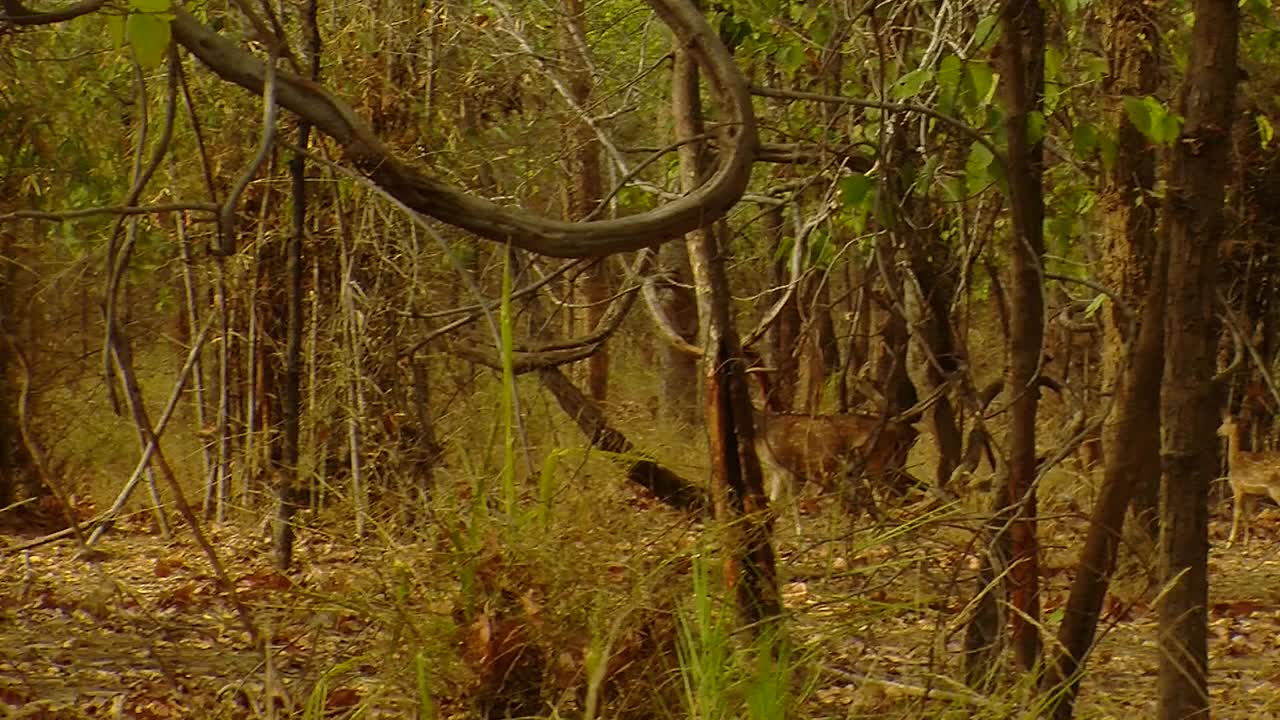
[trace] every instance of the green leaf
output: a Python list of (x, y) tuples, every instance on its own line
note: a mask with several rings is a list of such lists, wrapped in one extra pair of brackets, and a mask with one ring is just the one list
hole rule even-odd
[(927, 196), (933, 186), (936, 175), (942, 164), (942, 159), (936, 154), (932, 154), (927, 158), (918, 178), (912, 184), (912, 192), (919, 196)]
[(1147, 96), (1142, 98), (1126, 97), (1123, 102), (1128, 118), (1135, 128), (1154, 144), (1168, 145), (1176, 141), (1181, 129), (1182, 118), (1172, 112), (1162, 103), (1154, 97)]
[(1117, 156), (1118, 148), (1115, 138), (1108, 134), (1104, 133), (1099, 133), (1097, 137), (1098, 142), (1098, 146), (1105, 170), (1110, 171), (1114, 164)]
[(864, 174), (859, 173), (846, 176), (840, 180), (840, 193), (842, 206), (847, 209), (866, 208), (870, 191), (874, 185), (873, 181)]
[(1056, 47), (1050, 47), (1045, 50), (1044, 91), (1044, 99), (1043, 104), (1046, 111), (1053, 112), (1058, 106), (1061, 95), (1061, 53)]
[(1086, 79), (1100, 80), (1109, 74), (1109, 62), (1104, 56), (1093, 53), (1085, 53), (1082, 61), (1077, 59), (1075, 63)]
[(992, 15), (983, 18), (977, 23), (973, 37), (976, 45), (974, 54), (980, 54), (984, 52), (989, 51), (993, 48), (998, 40), (1000, 35), (997, 16)]
[(118, 49), (124, 46), (126, 33), (125, 24), (125, 17), (118, 14), (109, 14), (105, 16), (107, 27), (107, 32), (114, 48)]
[(1128, 96), (1123, 99), (1123, 105), (1130, 123), (1144, 136), (1154, 141), (1153, 132), (1153, 124), (1148, 104), (1141, 97)]
[(1146, 96), (1143, 100), (1147, 108), (1148, 113), (1151, 118), (1151, 125), (1152, 129), (1151, 136), (1154, 142), (1165, 146), (1177, 139), (1182, 120), (1168, 110), (1166, 106), (1152, 96)]
[(965, 61), (964, 66), (964, 73), (960, 81), (961, 87), (958, 95), (958, 99), (964, 109), (971, 111), (976, 111), (983, 107), (987, 102), (984, 98), (988, 96), (994, 83), (994, 74), (989, 65), (981, 61)]
[(789, 257), (795, 245), (795, 238), (789, 235), (785, 235), (779, 242), (773, 258), (775, 262), (781, 261)]
[(135, 14), (130, 14), (126, 22), (126, 34), (140, 65), (146, 68), (156, 68), (162, 63), (171, 38), (171, 30), (169, 18), (156, 14)]
[(1088, 305), (1085, 311), (1085, 316), (1088, 318), (1092, 318), (1107, 300), (1107, 296), (1103, 293), (1099, 293)]
[(172, 8), (172, 0), (129, 0), (129, 6), (132, 11), (143, 14), (156, 14), (169, 12)]
[(1056, 215), (1045, 219), (1043, 226), (1047, 240), (1056, 253), (1064, 255), (1069, 247), (1071, 239), (1075, 237), (1076, 227), (1073, 217), (1069, 215)]
[(977, 106), (984, 106), (991, 103), (997, 84), (997, 75), (988, 63), (982, 62), (968, 62), (969, 78), (972, 85)]
[(830, 238), (826, 232), (813, 232), (810, 238), (808, 258), (810, 266), (822, 269), (829, 268), (836, 255), (836, 249)]
[(1176, 141), (1180, 133), (1182, 124), (1182, 119), (1177, 115), (1170, 113), (1165, 113), (1160, 118), (1159, 126), (1156, 128), (1157, 142), (1163, 145), (1170, 145)]
[(964, 182), (958, 177), (950, 176), (943, 179), (941, 185), (944, 195), (948, 201), (955, 203), (963, 201), (966, 195), (966, 190)]
[(1072, 139), (1073, 149), (1077, 157), (1083, 160), (1087, 160), (1098, 147), (1098, 140), (1096, 127), (1089, 123), (1081, 123), (1074, 126), (1072, 132)]
[(793, 44), (784, 47), (780, 50), (777, 56), (779, 64), (783, 69), (792, 74), (806, 62), (807, 58), (803, 47), (797, 44)]
[(917, 95), (923, 87), (925, 83), (929, 78), (930, 74), (927, 69), (921, 68), (912, 71), (901, 77), (895, 85), (892, 94), (898, 100), (902, 100)]
[(1274, 136), (1274, 129), (1268, 118), (1262, 114), (1257, 114), (1255, 117), (1255, 122), (1258, 132), (1261, 147), (1265, 148), (1269, 146)]
[(990, 168), (994, 158), (990, 150), (983, 144), (976, 142), (972, 145), (965, 165), (967, 188), (970, 193), (976, 193), (983, 189), (991, 183), (992, 179)]
[(1028, 143), (1033, 145), (1042, 141), (1045, 135), (1046, 121), (1044, 114), (1039, 111), (1033, 111), (1027, 114), (1027, 139)]
[(949, 54), (940, 62), (937, 74), (937, 82), (939, 90), (938, 110), (945, 113), (950, 111), (954, 104), (959, 92), (963, 69), (963, 64), (959, 57)]

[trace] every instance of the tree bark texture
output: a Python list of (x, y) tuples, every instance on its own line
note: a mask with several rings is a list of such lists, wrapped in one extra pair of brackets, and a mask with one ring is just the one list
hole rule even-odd
[[(915, 222), (907, 223), (909, 234), (897, 243), (906, 256), (909, 269), (903, 283), (903, 306), (909, 326), (917, 330), (907, 346), (906, 357), (907, 372), (919, 395), (929, 395), (950, 377), (958, 365), (958, 352), (949, 316), (956, 289), (953, 276), (940, 265), (956, 261), (955, 256), (937, 235), (932, 223), (923, 218), (912, 200), (904, 198), (901, 204), (918, 215)], [(951, 401), (944, 394), (925, 411), (925, 420), (939, 451), (934, 483), (938, 488), (945, 488), (963, 458), (963, 438)], [(905, 410), (904, 406), (891, 409), (895, 413)]]
[(1209, 717), (1207, 631), (1208, 488), (1215, 474), (1217, 403), (1212, 382), (1217, 345), (1212, 314), (1225, 185), (1229, 178), (1229, 154), (1238, 71), (1239, 8), (1236, 0), (1196, 0), (1190, 52), (1179, 104), (1185, 123), (1173, 147), (1168, 178), (1164, 217), (1169, 253), (1165, 364), (1163, 377), (1161, 451), (1163, 466), (1160, 551), (1164, 591), (1159, 604), (1160, 643), (1158, 716), (1165, 720)]
[[(697, 300), (709, 451), (712, 464), (712, 499), (716, 517), (725, 533), (724, 578), (736, 597), (741, 623), (759, 633), (763, 622), (779, 617), (781, 609), (772, 536), (772, 522), (764, 490), (763, 475), (755, 450), (752, 407), (746, 380), (746, 363), (730, 311), (730, 294), (725, 266), (726, 251), (713, 224), (704, 224), (701, 230), (689, 234), (686, 240)], [(673, 79), (673, 111), (678, 139), (687, 140), (702, 132), (697, 69), (687, 62), (678, 64)], [(681, 146), (682, 181), (702, 186), (701, 143), (688, 142)], [(687, 48), (679, 49), (676, 57), (687, 53)]]
[(1159, 36), (1152, 9), (1117, 0), (1105, 8), (1110, 70), (1108, 92), (1113, 99), (1108, 114), (1118, 134), (1116, 157), (1103, 182), (1102, 199), (1104, 218), (1104, 277), (1121, 302), (1108, 302), (1103, 312), (1105, 358), (1103, 364), (1104, 394), (1111, 397), (1111, 412), (1103, 428), (1104, 477), (1058, 635), (1058, 647), (1040, 685), (1053, 703), (1049, 715), (1059, 720), (1070, 719), (1079, 689), (1084, 660), (1093, 643), (1103, 604), (1116, 564), (1125, 514), (1132, 501), (1140, 526), (1150, 527), (1156, 517), (1143, 509), (1156, 500), (1160, 474), (1158, 413), (1163, 356), (1166, 250), (1156, 247), (1154, 207), (1150, 192), (1154, 185), (1154, 154), (1144, 137), (1130, 122), (1122, 104), (1123, 95), (1147, 95), (1155, 90)]
[[(769, 328), (765, 337), (762, 359), (767, 366), (773, 370), (769, 386), (768, 396), (762, 399), (767, 408), (776, 412), (789, 412), (793, 410), (796, 390), (798, 383), (799, 363), (796, 346), (801, 323), (796, 296), (793, 292), (791, 297), (780, 311), (776, 320)], [(774, 207), (766, 210), (762, 220), (771, 253), (775, 259), (771, 268), (771, 281), (776, 288), (784, 288), (791, 282), (790, 261), (779, 252), (786, 236), (785, 222), (786, 214), (782, 207)]]
[[(302, 494), (298, 471), (301, 409), (301, 365), (303, 270), (302, 251), (307, 212), (305, 155), (298, 153), (290, 161), (292, 212), (290, 232), (287, 242), (284, 281), (286, 285), (286, 320), (281, 399), (282, 432), (280, 438), (280, 458), (276, 472), (276, 491), (277, 513), (274, 538), (276, 566), (285, 571), (291, 566), (294, 540), (293, 517), (299, 507)], [(306, 148), (311, 128), (302, 122), (298, 130), (299, 147)], [(308, 5), (314, 9), (314, 2)]]
[[(1151, 4), (1137, 4), (1121, 0), (1113, 0), (1104, 8), (1109, 70), (1106, 89), (1109, 100), (1108, 117), (1117, 137), (1116, 156), (1109, 172), (1104, 175), (1100, 200), (1103, 211), (1103, 281), (1129, 309), (1140, 307), (1153, 271), (1152, 265), (1155, 254), (1156, 201), (1151, 192), (1155, 182), (1155, 155), (1147, 140), (1129, 119), (1123, 105), (1125, 96), (1147, 96), (1155, 92), (1158, 82), (1159, 47), (1162, 41), (1157, 23), (1158, 9)], [(1113, 412), (1101, 431), (1104, 447), (1120, 442), (1140, 446), (1147, 452), (1137, 469), (1132, 508), (1139, 527), (1146, 530), (1153, 541), (1158, 531), (1159, 443), (1159, 423), (1140, 423), (1122, 435), (1121, 412)], [(1150, 316), (1127, 317), (1120, 303), (1108, 302), (1101, 313), (1104, 337), (1103, 392), (1120, 402), (1117, 386), (1133, 357), (1126, 351), (1131, 326), (1136, 333), (1139, 329), (1138, 323)]]
[[(661, 306), (666, 317), (670, 318), (675, 328), (688, 343), (695, 343), (698, 334), (696, 301), (691, 286), (692, 281), (687, 249), (683, 243), (665, 243), (658, 250), (659, 272), (663, 278), (659, 291)], [(697, 358), (667, 342), (660, 340), (659, 361), (661, 380), (660, 407), (666, 418), (691, 426), (697, 425), (701, 418), (701, 407), (697, 400), (699, 382)]]
[(1014, 510), (1011, 527), (1012, 553), (1009, 580), (1011, 591), (1011, 643), (1018, 666), (1028, 671), (1038, 662), (1041, 646), (1039, 631), (1039, 553), (1036, 523), (1036, 420), (1038, 408), (1037, 380), (1041, 362), (1044, 326), (1043, 271), (1043, 145), (1029, 136), (1030, 118), (1041, 110), (1044, 76), (1044, 16), (1038, 0), (1010, 0), (1001, 11), (1003, 54), (1001, 84), (1007, 118), (1009, 199), (1013, 217), (1010, 253), (1010, 320), (1008, 390), (1012, 395), (1008, 494), (1007, 501)]
[[(582, 117), (567, 117), (564, 133), (570, 148), (568, 205), (566, 219), (584, 221), (596, 213), (603, 194), (603, 185), (600, 142), (592, 128)], [(579, 107), (588, 109), (592, 85), (589, 60), (583, 53), (587, 53), (584, 0), (564, 0), (565, 21), (564, 56), (570, 75), (569, 90)], [(584, 328), (595, 328), (606, 310), (610, 287), (606, 263), (596, 262), (587, 267), (577, 281), (577, 293), (585, 306)], [(603, 402), (607, 397), (609, 376), (609, 355), (605, 343), (585, 362), (587, 390), (595, 402)]]
[[(705, 132), (699, 89), (699, 74), (696, 60), (678, 44), (674, 51), (672, 75), (672, 117), (675, 139), (682, 142), (678, 150), (680, 186), (684, 193), (693, 192), (702, 184), (708, 167), (706, 142), (694, 140)], [(659, 257), (664, 273), (671, 273), (664, 296), (668, 316), (687, 340), (695, 341), (699, 330), (698, 308), (694, 293), (681, 285), (693, 279), (688, 246), (676, 247), (674, 243), (660, 248)], [(667, 370), (676, 373), (663, 379), (663, 405), (693, 424), (703, 416), (697, 409), (697, 390), (700, 384), (693, 358), (670, 346)], [(715, 233), (715, 223), (709, 223), (693, 231), (686, 239), (695, 236), (704, 240)]]
[[(1126, 442), (1105, 442), (1103, 484), (1094, 507), (1086, 539), (1058, 633), (1058, 647), (1040, 685), (1052, 702), (1048, 715), (1058, 720), (1070, 720), (1079, 686), (1085, 658), (1092, 646), (1105, 598), (1116, 564), (1126, 510), (1145, 473), (1154, 473), (1158, 482), (1160, 468), (1151, 466), (1151, 456), (1159, 453), (1158, 423), (1151, 422), (1159, 414), (1160, 384), (1163, 359), (1166, 252), (1159, 248), (1147, 287), (1141, 330), (1122, 358), (1121, 372), (1113, 384), (1112, 433)], [(1153, 427), (1158, 433), (1146, 432)]]
[[(277, 514), (275, 526), (275, 562), (280, 571), (291, 567), (294, 541), (293, 517), (299, 507), (302, 494), (298, 470), (300, 453), (302, 332), (303, 328), (303, 250), (307, 216), (306, 158), (302, 152), (296, 152), (289, 163), (292, 194), (290, 228), (285, 255), (286, 319), (281, 402), (282, 429), (279, 464), (277, 470)], [(320, 39), (317, 21), (317, 0), (308, 0), (302, 7), (301, 23), (311, 79), (317, 79), (320, 71)], [(308, 147), (312, 127), (306, 120), (298, 122), (298, 147), (304, 150)]]

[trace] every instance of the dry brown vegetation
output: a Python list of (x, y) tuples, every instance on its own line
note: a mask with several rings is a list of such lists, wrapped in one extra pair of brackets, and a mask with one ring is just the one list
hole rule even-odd
[[(270, 565), (270, 540), (248, 520), (208, 528), (223, 561), (233, 568), (238, 594), (269, 639), (266, 654), (249, 643), (201, 555), (182, 528), (166, 541), (145, 509), (135, 510), (84, 560), (68, 542), (45, 545), (2, 558), (0, 696), (11, 717), (255, 718), (260, 717), (407, 717), (422, 712), (425, 687), (439, 717), (580, 714), (597, 667), (602, 717), (683, 717), (678, 625), (692, 607), (691, 560), (703, 551), (701, 525), (624, 486), (608, 462), (565, 444), (555, 457), (549, 513), (536, 515), (535, 478), (524, 478), (525, 518), (511, 525), (492, 521), (482, 537), (470, 537), (472, 479), (453, 471), (441, 478), (428, 520), (410, 528), (383, 521), (358, 544), (343, 502), (310, 515), (299, 542), (300, 572), (283, 576)], [(787, 632), (796, 644), (791, 657), (797, 717), (1002, 717), (1018, 704), (1019, 689), (982, 697), (954, 683), (983, 501), (977, 493), (961, 507), (947, 508), (919, 494), (888, 508), (889, 520), (851, 519), (829, 495), (809, 506), (801, 536), (781, 524)], [(1280, 563), (1269, 550), (1280, 538), (1274, 512), (1266, 509), (1255, 523), (1253, 550), (1220, 549), (1229, 523), (1224, 502), (1214, 525), (1213, 690), (1220, 718), (1266, 717), (1280, 710), (1280, 678), (1267, 658), (1275, 651)], [(1128, 557), (1105, 611), (1104, 628), (1077, 713), (1084, 719), (1151, 715), (1155, 704), (1150, 689), (1155, 663), (1152, 563), (1149, 550)], [(1042, 531), (1046, 549), (1044, 607), (1051, 626), (1063, 601), (1094, 481), (1066, 466), (1046, 476)], [(637, 434), (669, 458), (690, 458), (699, 452), (634, 417)], [(551, 443), (572, 433), (537, 408), (529, 419)], [(932, 449), (920, 443), (908, 468), (927, 475)], [(451, 435), (452, 452), (465, 453), (470, 430)], [(377, 512), (394, 518), (392, 497)], [(695, 477), (700, 464), (675, 465)], [(26, 538), (9, 534), (10, 547)]]

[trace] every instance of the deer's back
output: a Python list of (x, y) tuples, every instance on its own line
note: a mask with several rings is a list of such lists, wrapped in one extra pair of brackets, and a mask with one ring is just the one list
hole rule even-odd
[(775, 414), (762, 418), (764, 425), (762, 436), (776, 462), (794, 474), (825, 485), (851, 463), (858, 463), (866, 473), (881, 473), (907, 445), (915, 439), (916, 431), (908, 425), (887, 422), (876, 416), (853, 414), (816, 415), (794, 414)]

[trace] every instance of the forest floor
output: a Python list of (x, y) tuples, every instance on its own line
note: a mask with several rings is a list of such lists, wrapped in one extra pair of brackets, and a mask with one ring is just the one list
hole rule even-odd
[[(189, 532), (168, 541), (142, 524), (107, 534), (90, 561), (82, 560), (69, 540), (0, 556), (0, 718), (177, 718), (348, 717), (359, 707), (367, 717), (416, 717), (420, 698), (413, 682), (415, 661), (432, 673), (433, 653), (448, 655), (458, 642), (448, 606), (415, 597), (411, 613), (397, 573), (418, 558), (412, 544), (377, 549), (309, 531), (300, 542), (300, 571), (289, 579), (271, 570), (268, 540), (260, 534), (224, 525), (207, 530), (255, 622), (271, 637), (272, 667), (265, 665)], [(820, 671), (800, 717), (975, 717), (1000, 714), (947, 677), (958, 677), (963, 608), (972, 589), (956, 579), (970, 576), (971, 557), (960, 560), (941, 532), (898, 532), (869, 543), (847, 533), (835, 541), (818, 519), (811, 519), (802, 542), (783, 531), (784, 598), (791, 612), (793, 632)], [(1226, 550), (1221, 519), (1213, 527), (1211, 627), (1212, 696), (1216, 718), (1280, 718), (1280, 566), (1274, 510), (1255, 524), (1252, 545)], [(1156, 685), (1156, 613), (1148, 591), (1137, 602), (1108, 601), (1101, 644), (1090, 661), (1077, 718), (1154, 718)], [(1046, 545), (1045, 618), (1053, 626), (1070, 578), (1071, 551)], [(442, 697), (441, 717), (467, 715)], [(23, 538), (2, 536), (0, 544), (14, 545)], [(939, 700), (921, 698), (926, 687)]]

